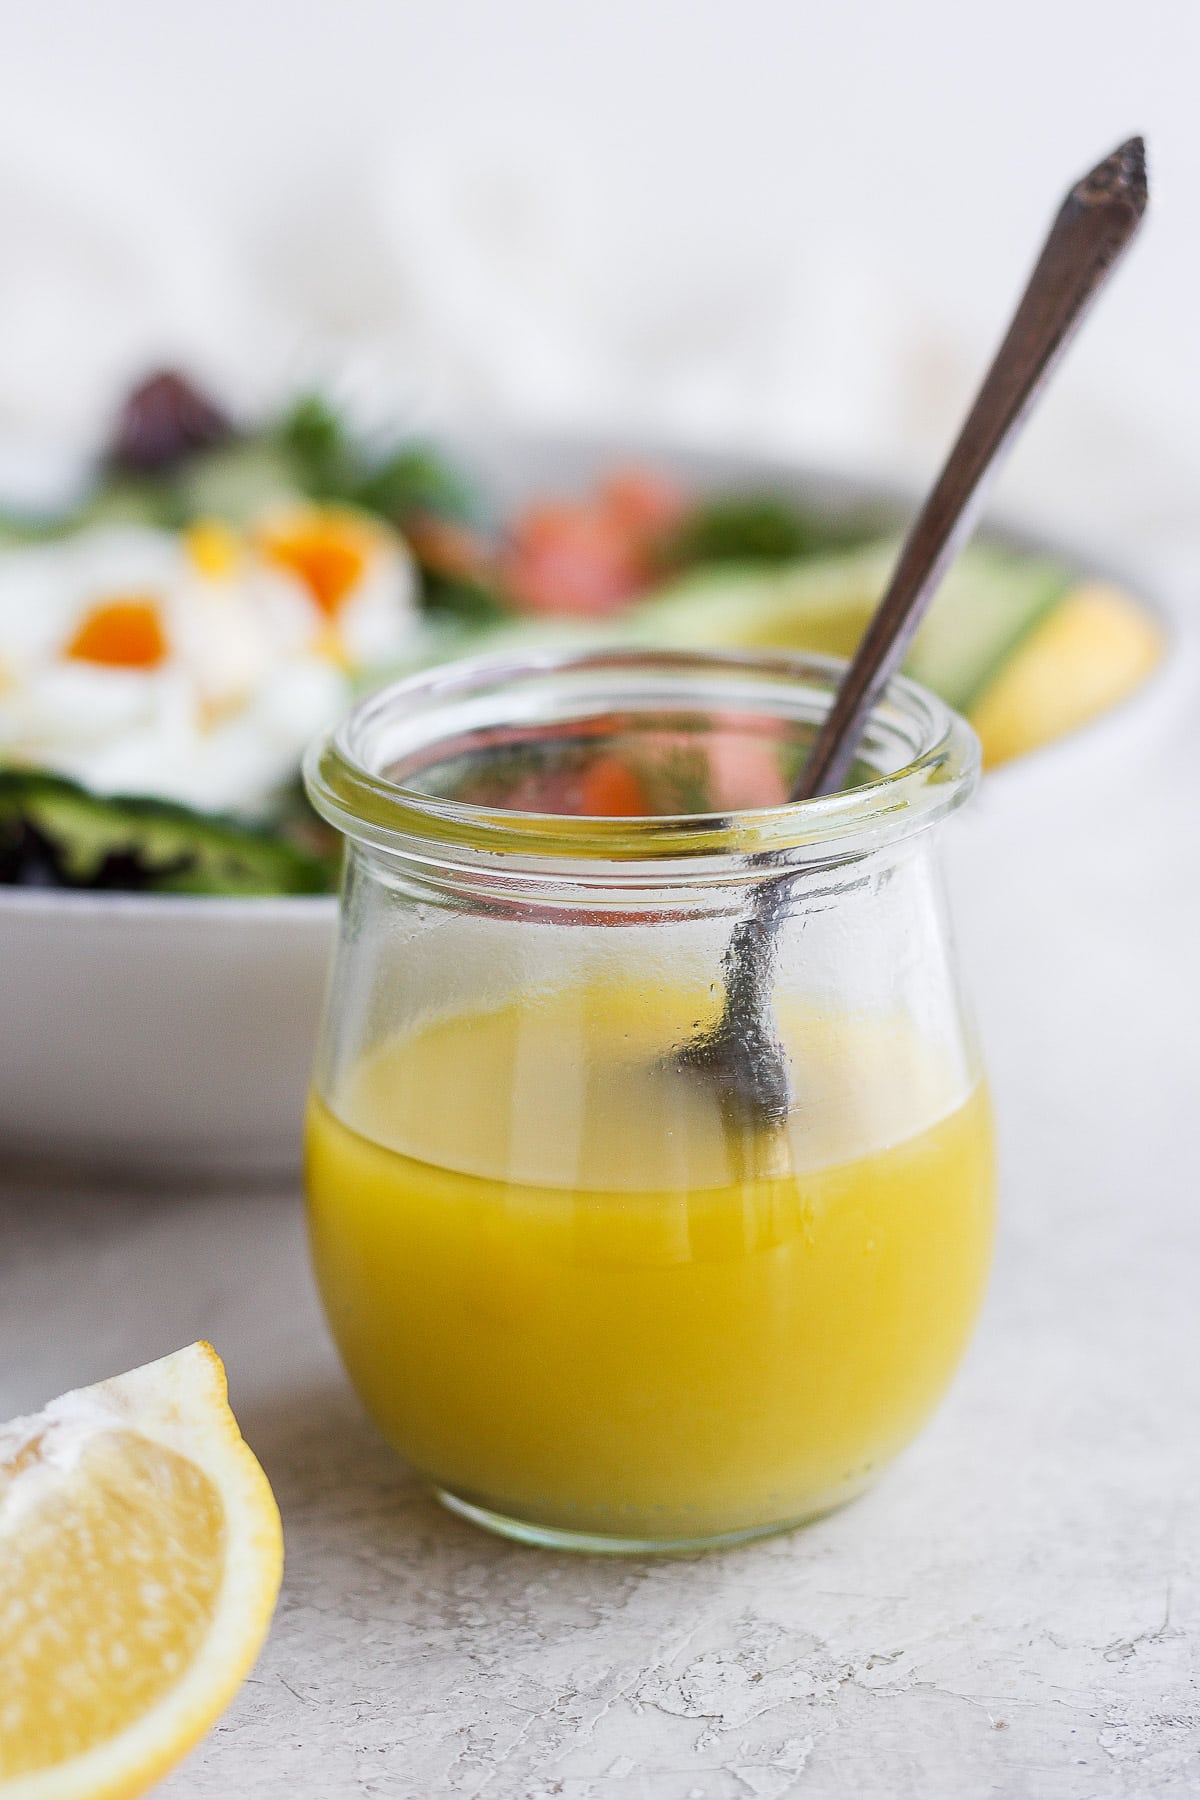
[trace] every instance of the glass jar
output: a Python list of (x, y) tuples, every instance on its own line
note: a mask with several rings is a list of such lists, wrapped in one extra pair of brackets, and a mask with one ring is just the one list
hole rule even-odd
[[(521, 1540), (593, 1550), (679, 1549), (730, 1542), (804, 1521), (857, 1494), (916, 1432), (950, 1381), (982, 1299), (992, 1237), (993, 1159), (988, 1101), (961, 998), (937, 857), (937, 827), (974, 786), (979, 760), (970, 728), (914, 683), (895, 680), (869, 721), (853, 788), (795, 806), (785, 796), (842, 668), (830, 658), (609, 650), (456, 664), (376, 693), (309, 755), (312, 802), (348, 839), (339, 933), (308, 1121), (307, 1176), (312, 1253), (329, 1321), (351, 1378), (379, 1427), (452, 1509)], [(770, 1126), (735, 1116), (685, 1052), (721, 1012), (731, 934), (766, 879), (776, 896), (762, 1004), (787, 1059), (791, 1108)]]

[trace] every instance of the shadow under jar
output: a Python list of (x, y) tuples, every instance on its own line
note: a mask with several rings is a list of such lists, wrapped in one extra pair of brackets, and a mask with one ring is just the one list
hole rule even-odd
[[(993, 1229), (993, 1155), (988, 1102), (960, 995), (937, 858), (937, 828), (974, 785), (978, 754), (970, 728), (919, 687), (897, 679), (871, 717), (852, 789), (795, 806), (784, 799), (842, 669), (828, 658), (612, 651), (457, 664), (375, 694), (309, 756), (312, 801), (349, 839), (338, 942), (309, 1113), (307, 1175), (312, 1252), (329, 1321), (352, 1380), (383, 1432), (455, 1511), (523, 1541), (593, 1550), (685, 1549), (732, 1542), (807, 1520), (858, 1493), (916, 1432), (948, 1384), (982, 1300)], [(786, 875), (788, 897), (772, 939), (771, 1021), (789, 1061), (793, 1103), (784, 1125), (756, 1130), (722, 1115), (717, 1093), (677, 1055), (720, 1012), (729, 935), (758, 882)]]

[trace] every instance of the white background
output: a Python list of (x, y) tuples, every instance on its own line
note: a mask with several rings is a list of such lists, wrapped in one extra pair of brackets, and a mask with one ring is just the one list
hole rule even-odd
[(1126, 134), (1145, 131), (1152, 155), (1154, 217), (1023, 446), (1008, 479), (1010, 497), (1044, 519), (1169, 546), (1191, 541), (1200, 470), (1200, 120), (1200, 7), (1192, 0), (1013, 0), (988, 8), (952, 0), (610, 0), (604, 5), (554, 0), (42, 0), (34, 7), (6, 0), (0, 142), (0, 430), (49, 438), (89, 436), (120, 381), (152, 355), (187, 355), (233, 395), (272, 392), (312, 367), (336, 371), (376, 402), (414, 412), (657, 425), (700, 438), (756, 442), (922, 474), (940, 450), (1064, 185)]

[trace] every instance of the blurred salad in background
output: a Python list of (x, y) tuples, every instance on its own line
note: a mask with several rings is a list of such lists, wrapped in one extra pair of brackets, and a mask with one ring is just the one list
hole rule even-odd
[[(502, 520), (459, 466), (434, 445), (356, 435), (323, 397), (302, 396), (281, 417), (253, 428), (238, 424), (180, 373), (160, 371), (130, 394), (85, 493), (58, 517), (0, 517), (0, 884), (224, 894), (321, 893), (335, 881), (335, 850), (303, 799), (297, 776), (302, 749), (368, 686), (460, 654), (560, 639), (852, 651), (887, 577), (897, 544), (874, 519), (825, 518), (781, 493), (695, 494), (668, 469), (616, 466), (587, 494), (541, 496)], [(960, 557), (920, 632), (908, 668), (976, 722), (989, 764), (1024, 753), (1112, 705), (1146, 677), (1162, 653), (1158, 625), (1128, 596), (1051, 561), (980, 543)], [(726, 768), (689, 768), (686, 810), (777, 803), (782, 774), (759, 758), (740, 771), (734, 800)], [(601, 781), (557, 783), (563, 807), (621, 814), (654, 803), (638, 770), (612, 767)]]

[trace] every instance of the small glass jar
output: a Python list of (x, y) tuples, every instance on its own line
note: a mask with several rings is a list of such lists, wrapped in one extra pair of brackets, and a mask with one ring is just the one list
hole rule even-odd
[[(988, 1102), (960, 991), (937, 856), (937, 827), (974, 786), (979, 758), (971, 730), (926, 691), (897, 679), (870, 717), (853, 788), (794, 806), (785, 797), (842, 668), (820, 657), (614, 651), (459, 663), (376, 693), (308, 757), (312, 802), (348, 839), (339, 933), (308, 1121), (307, 1178), (312, 1252), (328, 1318), (352, 1381), (383, 1432), (452, 1509), (523, 1541), (591, 1550), (675, 1550), (732, 1542), (810, 1519), (861, 1491), (920, 1427), (952, 1377), (982, 1299), (993, 1231), (993, 1157)], [(731, 934), (765, 879), (779, 882), (763, 1001), (787, 1062), (792, 1105), (782, 1123), (737, 1119), (685, 1053), (721, 1013)]]

